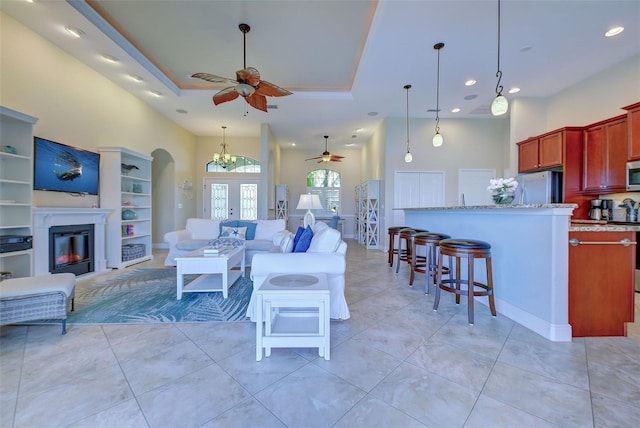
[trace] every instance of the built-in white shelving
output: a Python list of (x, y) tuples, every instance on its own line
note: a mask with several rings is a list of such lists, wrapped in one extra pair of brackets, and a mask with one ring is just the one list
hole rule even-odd
[(276, 199), (275, 204), (275, 219), (285, 219), (285, 227), (287, 227), (288, 221), (288, 186), (285, 184), (280, 184), (276, 186), (276, 190), (275, 195)]
[[(32, 206), (33, 190), (33, 127), (38, 119), (5, 107), (0, 106), (0, 235), (5, 236), (13, 235), (24, 236), (33, 236)], [(13, 277), (22, 277), (31, 276), (33, 271), (33, 249), (18, 250), (0, 253), (0, 270), (4, 272), (10, 272)]]
[(115, 210), (107, 217), (107, 266), (111, 268), (123, 268), (144, 261), (153, 259), (152, 252), (152, 210), (151, 189), (152, 157), (121, 147), (103, 147), (99, 149), (101, 154), (100, 183), (100, 204), (102, 208), (111, 208)]
[(379, 229), (380, 221), (380, 180), (368, 180), (356, 187), (356, 205), (357, 209), (356, 230), (356, 238), (359, 243), (369, 249), (380, 249), (380, 233)]

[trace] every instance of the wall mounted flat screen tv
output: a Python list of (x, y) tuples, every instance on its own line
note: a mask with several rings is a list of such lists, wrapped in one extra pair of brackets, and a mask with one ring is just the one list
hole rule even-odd
[(99, 183), (99, 176), (100, 154), (73, 147), (38, 137), (34, 137), (34, 190), (40, 190), (64, 192), (76, 194), (98, 195)]

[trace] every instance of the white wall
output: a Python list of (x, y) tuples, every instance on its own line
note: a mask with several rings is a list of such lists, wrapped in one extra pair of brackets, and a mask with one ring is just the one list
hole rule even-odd
[[(164, 117), (140, 100), (5, 14), (0, 13), (0, 49), (2, 105), (38, 118), (33, 134), (52, 140), (96, 152), (100, 146), (122, 146), (150, 155), (155, 149), (164, 149), (175, 160), (175, 183), (181, 182), (191, 176), (194, 169), (195, 136)], [(57, 206), (90, 207), (93, 202), (90, 198), (77, 198), (56, 192), (34, 192), (34, 202), (35, 206)], [(184, 219), (193, 212), (191, 206), (179, 211), (174, 205), (172, 212), (166, 213), (172, 220), (170, 230), (184, 226)], [(162, 242), (164, 231), (157, 231), (153, 238), (153, 243)], [(178, 190), (176, 186), (171, 186), (167, 191), (174, 192)]]

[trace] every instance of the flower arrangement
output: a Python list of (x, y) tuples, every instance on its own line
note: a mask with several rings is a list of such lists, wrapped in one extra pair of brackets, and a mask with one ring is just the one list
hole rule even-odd
[(490, 179), (490, 183), (486, 190), (492, 193), (492, 198), (496, 204), (508, 204), (513, 202), (515, 196), (514, 193), (518, 186), (518, 182), (512, 177), (510, 178), (506, 178)]

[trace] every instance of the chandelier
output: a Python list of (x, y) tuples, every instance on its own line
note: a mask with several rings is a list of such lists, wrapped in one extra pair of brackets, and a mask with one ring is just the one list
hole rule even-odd
[(214, 164), (219, 165), (223, 168), (227, 169), (226, 168), (231, 165), (235, 165), (237, 161), (237, 156), (231, 154), (227, 152), (227, 146), (225, 138), (225, 132), (227, 127), (223, 125), (222, 127), (223, 133), (223, 141), (221, 145), (221, 149), (220, 153), (214, 153), (213, 160)]

